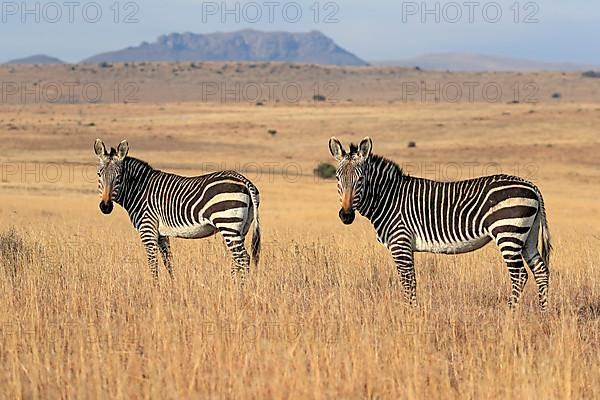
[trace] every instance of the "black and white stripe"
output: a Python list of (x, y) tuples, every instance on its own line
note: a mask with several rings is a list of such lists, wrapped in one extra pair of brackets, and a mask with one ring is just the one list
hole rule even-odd
[[(393, 161), (371, 154), (372, 141), (366, 137), (359, 146), (351, 145), (349, 152), (345, 151), (338, 139), (330, 138), (330, 151), (339, 163), (337, 172), (338, 188), (342, 203), (340, 217), (345, 224), (353, 223), (355, 210), (372, 222), (379, 241), (389, 248), (402, 280), (407, 300), (414, 304), (416, 300), (416, 283), (412, 252), (417, 251), (452, 254), (469, 252), (478, 249), (493, 240), (499, 248), (508, 269), (512, 285), (510, 304), (517, 305), (528, 276), (523, 259), (530, 268), (537, 283), (540, 307), (546, 310), (549, 273), (550, 239), (542, 195), (535, 185), (521, 178), (507, 175), (496, 175), (454, 182), (442, 182), (408, 176)], [(537, 249), (540, 228), (542, 232), (542, 256)]]
[(244, 239), (253, 221), (254, 227), (252, 242), (252, 259), (257, 264), (260, 251), (260, 230), (258, 214), (259, 200), (259, 192), (255, 185), (244, 176), (234, 171), (223, 171), (195, 177), (186, 177), (160, 171), (141, 160), (127, 156), (128, 144), (124, 140), (117, 148), (107, 152), (102, 142), (98, 139), (95, 145), (95, 151), (100, 160), (99, 171), (99, 188), (102, 198), (100, 208), (106, 215), (112, 211), (112, 200), (120, 205), (127, 211), (134, 226), (138, 231), (146, 250), (150, 268), (154, 278), (158, 277), (158, 263), (157, 256), (160, 251), (168, 272), (172, 275), (172, 260), (169, 242), (169, 236), (192, 239), (208, 237), (220, 231), (233, 258), (232, 274), (239, 272), (246, 272), (249, 268), (250, 257), (244, 245)]

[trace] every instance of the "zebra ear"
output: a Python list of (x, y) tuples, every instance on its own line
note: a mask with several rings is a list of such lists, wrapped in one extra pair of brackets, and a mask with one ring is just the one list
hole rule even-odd
[(127, 140), (123, 140), (119, 145), (117, 149), (117, 154), (119, 159), (122, 159), (126, 157), (128, 153), (129, 148)]
[(368, 157), (371, 153), (372, 147), (372, 140), (368, 137), (366, 137), (360, 142), (359, 147), (359, 152), (360, 156), (364, 158)]
[(105, 146), (101, 139), (96, 139), (94, 147), (95, 153), (100, 159), (101, 159), (105, 158), (108, 154), (106, 150)]
[(336, 138), (335, 137), (331, 137), (329, 143), (329, 148), (332, 155), (336, 160), (340, 161), (346, 154), (346, 153), (340, 141)]

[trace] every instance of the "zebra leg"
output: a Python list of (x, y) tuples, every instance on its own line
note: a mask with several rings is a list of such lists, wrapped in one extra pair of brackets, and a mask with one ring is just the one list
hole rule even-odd
[(511, 281), (511, 294), (509, 304), (511, 308), (515, 308), (519, 301), (525, 285), (528, 279), (528, 274), (523, 262), (520, 252), (516, 254), (503, 250), (502, 255), (504, 260), (507, 265), (509, 274)]
[(413, 254), (412, 237), (407, 232), (403, 232), (388, 246), (393, 258), (404, 289), (404, 296), (406, 301), (411, 305), (416, 307), (416, 277), (413, 260)]
[(159, 250), (158, 239), (158, 233), (151, 229), (145, 229), (140, 231), (141, 240), (146, 250), (149, 267), (151, 272), (154, 279), (158, 280), (158, 254)]
[(224, 237), (225, 243), (232, 255), (233, 260), (232, 271), (231, 269), (232, 278), (235, 278), (239, 272), (243, 281), (245, 274), (249, 273), (250, 256), (247, 251), (244, 244), (244, 237), (227, 232), (222, 232)]
[(172, 279), (174, 278), (173, 272), (172, 261), (172, 256), (169, 239), (167, 236), (159, 236), (158, 241), (159, 248), (166, 268), (169, 274)]
[(533, 275), (537, 285), (538, 289), (539, 305), (542, 311), (547, 311), (547, 294), (549, 282), (549, 270), (547, 266), (544, 262), (538, 250), (537, 245), (539, 233), (539, 221), (535, 221), (538, 222), (533, 226), (527, 239), (522, 254)]
[(524, 253), (524, 257), (532, 272), (538, 288), (539, 305), (542, 311), (546, 311), (548, 302), (547, 297), (548, 288), (549, 280), (549, 270), (543, 261), (541, 256), (536, 250), (535, 254), (530, 254)]

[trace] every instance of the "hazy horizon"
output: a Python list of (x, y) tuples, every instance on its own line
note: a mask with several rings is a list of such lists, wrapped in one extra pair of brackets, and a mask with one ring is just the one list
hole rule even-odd
[[(494, 2), (395, 2), (391, 0), (379, 0), (366, 5), (356, 0), (341, 2), (290, 1), (278, 2), (226, 2), (226, 8), (221, 7), (221, 2), (199, 2), (192, 0), (176, 0), (167, 5), (156, 0), (117, 3), (103, 0), (96, 2), (75, 2), (71, 8), (60, 2), (28, 2), (24, 9), (20, 2), (2, 2), (0, 30), (1, 62), (42, 53), (69, 62), (77, 62), (92, 55), (138, 45), (143, 41), (152, 42), (160, 35), (176, 32), (210, 33), (252, 29), (267, 31), (305, 32), (318, 29), (345, 49), (368, 62), (405, 59), (433, 53), (464, 53), (516, 58), (555, 63), (600, 64), (600, 47), (596, 40), (600, 33), (597, 21), (600, 14), (600, 4), (592, 4), (579, 0), (568, 3), (556, 3), (548, 0), (533, 2), (498, 1)], [(429, 13), (423, 11), (420, 4), (425, 4)]]

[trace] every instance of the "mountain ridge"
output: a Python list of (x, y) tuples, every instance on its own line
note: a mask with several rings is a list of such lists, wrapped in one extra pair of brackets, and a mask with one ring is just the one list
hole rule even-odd
[(37, 54), (29, 56), (15, 59), (5, 62), (5, 64), (38, 64), (42, 65), (57, 64), (65, 64), (65, 62), (55, 57), (49, 56), (45, 54)]
[(293, 33), (281, 31), (267, 32), (248, 29), (238, 31), (201, 34), (188, 32), (180, 33), (173, 33), (159, 36), (153, 43), (143, 42), (137, 46), (131, 46), (123, 49), (101, 53), (84, 59), (82, 63), (150, 61), (278, 61), (323, 64), (344, 65), (368, 65), (368, 63), (339, 46), (330, 38), (319, 31), (312, 31), (305, 33)]

